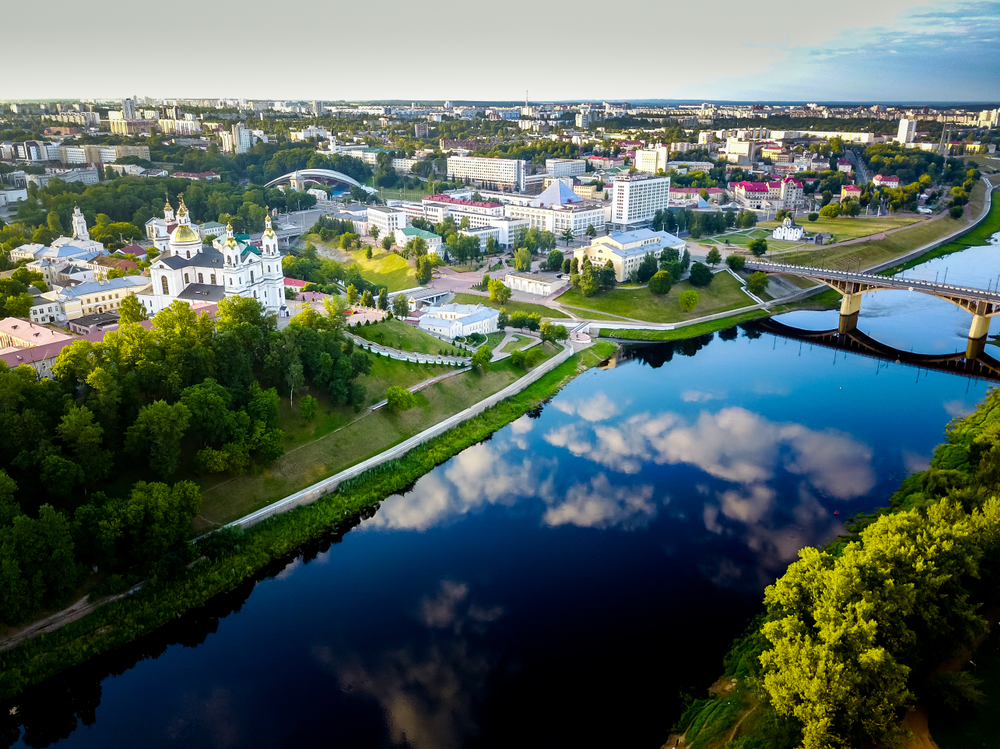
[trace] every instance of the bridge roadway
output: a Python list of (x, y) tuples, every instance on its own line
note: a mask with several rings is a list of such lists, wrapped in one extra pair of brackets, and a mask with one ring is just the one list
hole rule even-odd
[(845, 271), (823, 268), (749, 260), (745, 264), (746, 270), (795, 275), (819, 281), (842, 293), (839, 327), (841, 334), (856, 329), (863, 294), (871, 291), (895, 289), (921, 292), (949, 301), (972, 315), (972, 320), (968, 336), (967, 351), (968, 358), (974, 359), (977, 352), (981, 354), (990, 325), (990, 319), (1000, 313), (1000, 289), (980, 289), (934, 282), (877, 275), (872, 273)]
[[(969, 287), (951, 285), (923, 280), (892, 277), (862, 272), (841, 271), (832, 269), (748, 260), (745, 267), (748, 270), (788, 274), (811, 278), (826, 283), (831, 281), (866, 285), (872, 287), (866, 290), (897, 289), (919, 291), (950, 300), (961, 299), (971, 302), (985, 302), (1000, 305), (1000, 290), (985, 290)], [(837, 286), (827, 283), (838, 290), (843, 290)]]

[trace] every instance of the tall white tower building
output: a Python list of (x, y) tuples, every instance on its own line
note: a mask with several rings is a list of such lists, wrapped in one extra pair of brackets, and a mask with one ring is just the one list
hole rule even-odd
[(897, 137), (897, 143), (904, 144), (912, 143), (914, 140), (917, 121), (904, 118), (899, 121), (899, 127)]
[(86, 223), (86, 220), (78, 205), (76, 206), (72, 218), (72, 235), (74, 239), (85, 240), (90, 240), (89, 233)]

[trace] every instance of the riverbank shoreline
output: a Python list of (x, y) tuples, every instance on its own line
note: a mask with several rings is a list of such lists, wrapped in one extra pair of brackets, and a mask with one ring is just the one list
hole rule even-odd
[(408, 446), (399, 456), (360, 469), (354, 476), (316, 496), (309, 504), (298, 505), (283, 514), (262, 518), (245, 530), (231, 526), (227, 545), (213, 555), (202, 555), (174, 580), (153, 578), (124, 596), (107, 598), (93, 603), (95, 609), (49, 633), (34, 629), (35, 636), (12, 642), (0, 655), (0, 699), (9, 699), (52, 676), (158, 629), (162, 625), (247, 581), (270, 564), (320, 536), (345, 531), (372, 512), (384, 498), (404, 491), (428, 471), (507, 425), (555, 395), (566, 383), (609, 357), (618, 346), (609, 342), (599, 342), (564, 359), (515, 394), (497, 394), (483, 401), (474, 414), (440, 429), (440, 433)]

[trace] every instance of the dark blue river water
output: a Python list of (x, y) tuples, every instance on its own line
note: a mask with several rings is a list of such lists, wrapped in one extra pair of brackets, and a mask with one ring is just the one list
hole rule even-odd
[[(335, 543), (316, 544), (266, 577), (184, 618), (152, 637), (51, 681), (3, 709), (17, 708), (0, 730), (0, 745), (91, 747), (419, 747), (600, 746), (659, 747), (676, 717), (680, 690), (702, 691), (718, 676), (728, 644), (760, 609), (761, 592), (804, 547), (835, 539), (850, 514), (882, 506), (903, 477), (925, 466), (949, 419), (970, 413), (990, 383), (803, 344), (753, 329), (735, 329), (692, 341), (627, 350), (607, 369), (587, 371), (538, 412), (527, 415), (434, 470)], [(859, 329), (905, 351), (964, 351), (969, 316), (948, 303), (904, 291), (865, 296)], [(947, 264), (950, 276), (1000, 274), (997, 247), (965, 251), (909, 272), (934, 275), (936, 264)], [(815, 331), (837, 327), (837, 312), (798, 312), (781, 317), (788, 324)]]

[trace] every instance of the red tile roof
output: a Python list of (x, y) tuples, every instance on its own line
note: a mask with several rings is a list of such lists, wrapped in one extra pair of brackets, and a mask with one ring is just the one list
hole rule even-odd
[(423, 201), (427, 201), (440, 202), (448, 204), (462, 205), (489, 208), (502, 208), (503, 204), (499, 203), (467, 200), (455, 198), (442, 194), (437, 194), (424, 197)]

